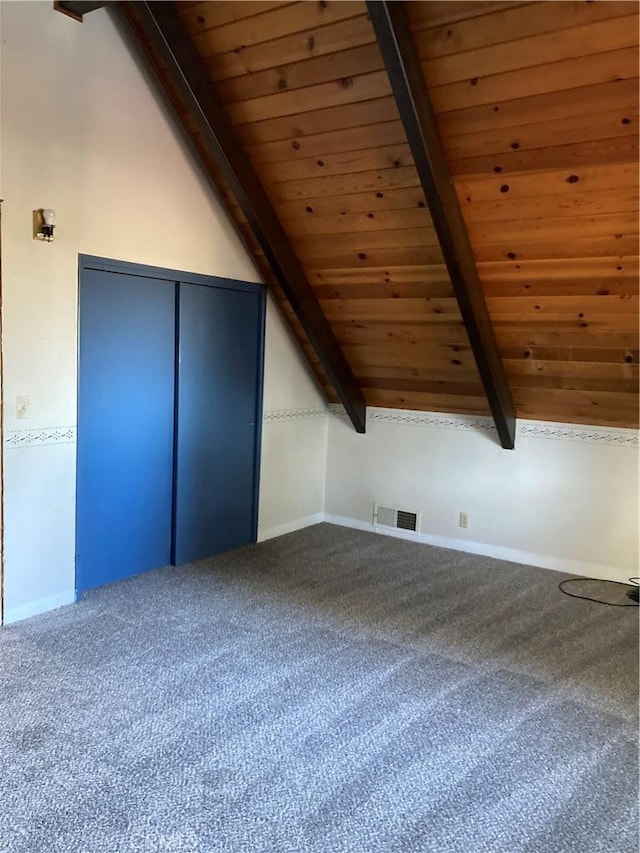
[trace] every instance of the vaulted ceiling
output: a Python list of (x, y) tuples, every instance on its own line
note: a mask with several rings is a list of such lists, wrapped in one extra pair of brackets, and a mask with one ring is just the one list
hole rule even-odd
[[(245, 2), (126, 3), (121, 5), (145, 49), (330, 401), (345, 400), (338, 387), (342, 378), (368, 405), (478, 414), (490, 412), (486, 370), (478, 360), (477, 330), (471, 329), (451, 260), (405, 117), (408, 102), (400, 103), (376, 17), (364, 2)], [(638, 426), (638, 6), (636, 2), (410, 2), (402, 5), (420, 81), (435, 114), (435, 130), (456, 195), (480, 297), (480, 345), (496, 353), (495, 379), (505, 375), (518, 417), (628, 427)], [(145, 23), (145, 10), (158, 4), (176, 7), (180, 38), (187, 43), (270, 205), (321, 315), (309, 325), (283, 282), (280, 269), (219, 158), (213, 156), (205, 132)], [(334, 370), (321, 352), (325, 331), (345, 363)], [(482, 312), (488, 313), (488, 328), (482, 331)]]

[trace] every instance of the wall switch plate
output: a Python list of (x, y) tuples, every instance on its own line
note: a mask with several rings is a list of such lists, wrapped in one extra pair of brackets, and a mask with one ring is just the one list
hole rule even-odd
[(469, 520), (468, 513), (464, 512), (459, 512), (459, 528), (468, 528), (469, 524)]
[(16, 417), (19, 419), (28, 418), (30, 415), (30, 396), (16, 396)]

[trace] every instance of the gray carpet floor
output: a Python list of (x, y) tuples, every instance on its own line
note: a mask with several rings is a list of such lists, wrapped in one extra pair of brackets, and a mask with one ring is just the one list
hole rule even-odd
[(556, 588), (564, 575), (321, 524), (313, 528), (180, 569), (167, 569), (91, 592), (80, 603), (0, 630), (0, 851), (14, 853), (157, 853), (264, 853), (546, 853), (635, 853), (638, 847), (637, 659), (638, 609), (601, 606), (564, 597)]

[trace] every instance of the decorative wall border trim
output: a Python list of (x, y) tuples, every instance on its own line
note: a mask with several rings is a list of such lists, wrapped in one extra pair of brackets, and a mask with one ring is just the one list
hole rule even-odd
[(314, 408), (283, 410), (264, 411), (263, 416), (263, 423), (290, 421), (307, 419), (327, 416), (328, 412), (327, 408)]
[[(612, 427), (602, 427), (585, 425), (517, 419), (516, 440), (521, 437), (566, 441), (578, 443), (604, 444), (612, 446), (636, 447), (640, 445), (638, 430)], [(425, 412), (412, 410), (387, 409), (368, 407), (367, 412), (368, 422), (377, 421), (402, 425), (414, 425), (438, 428), (495, 434), (495, 428), (491, 418), (479, 416)], [(346, 417), (344, 410), (339, 404), (331, 404), (329, 408), (329, 415), (336, 417)]]
[[(519, 419), (517, 425), (517, 437), (521, 437), (638, 448), (640, 444), (639, 430), (526, 420)], [(495, 434), (495, 428), (491, 419), (487, 417), (425, 412), (418, 411), (375, 408), (370, 407), (367, 411), (368, 421), (391, 423), (401, 425), (418, 426)], [(76, 443), (76, 426), (62, 426), (40, 429), (6, 431), (4, 443), (7, 449), (16, 449)], [(263, 423), (278, 423), (319, 418), (328, 416), (348, 418), (344, 408), (338, 404), (330, 404), (327, 409), (323, 407), (265, 411), (263, 415)]]
[[(428, 412), (414, 410), (388, 409), (373, 407), (367, 407), (367, 421), (380, 421), (404, 425), (413, 425), (470, 431), (480, 431), (494, 434), (495, 430), (493, 420), (489, 417)], [(329, 414), (336, 417), (346, 417), (346, 413), (340, 404), (330, 404), (329, 409)]]
[(495, 427), (491, 418), (478, 416), (423, 412), (419, 411), (378, 409), (374, 408), (368, 411), (368, 417), (374, 421), (381, 421), (406, 425), (418, 425), (438, 428), (471, 431), (475, 432), (479, 431), (495, 434)]
[(605, 444), (617, 446), (639, 447), (639, 431), (634, 429), (627, 429), (611, 427), (604, 427), (523, 420), (518, 420), (517, 427), (517, 434), (521, 436), (568, 441), (572, 442)]
[(8, 449), (19, 449), (23, 448), (75, 443), (76, 439), (76, 426), (64, 426), (40, 429), (6, 431), (4, 443)]

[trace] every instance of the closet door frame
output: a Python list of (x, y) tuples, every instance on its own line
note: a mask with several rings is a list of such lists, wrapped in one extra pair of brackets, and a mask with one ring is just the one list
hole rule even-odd
[[(263, 405), (265, 329), (266, 315), (266, 286), (261, 284), (219, 277), (88, 255), (81, 253), (78, 257), (78, 298), (77, 371), (76, 392), (79, 396), (80, 356), (80, 314), (81, 282), (84, 270), (97, 270), (156, 279), (175, 283), (176, 313), (175, 345), (177, 358), (179, 319), (179, 287), (181, 283), (212, 287), (256, 294), (259, 298), (258, 342), (258, 357), (255, 408), (254, 479), (252, 502), (252, 542), (257, 543)], [(175, 484), (176, 436), (174, 432), (174, 506), (173, 511), (175, 524)], [(77, 551), (77, 517), (76, 519), (76, 553)], [(172, 529), (172, 554), (174, 531)], [(176, 382), (178, 373), (176, 360)]]

